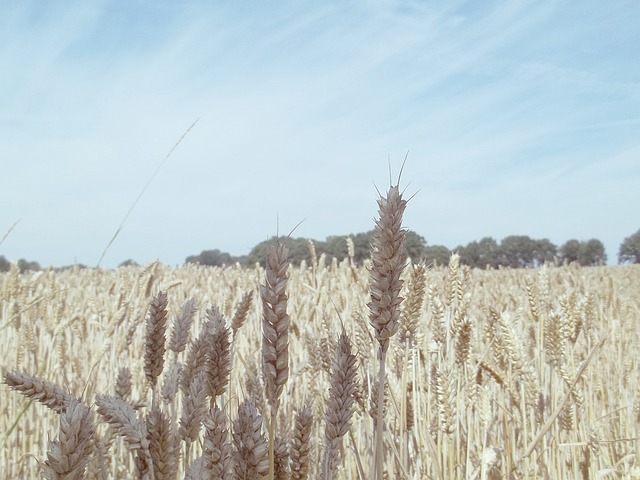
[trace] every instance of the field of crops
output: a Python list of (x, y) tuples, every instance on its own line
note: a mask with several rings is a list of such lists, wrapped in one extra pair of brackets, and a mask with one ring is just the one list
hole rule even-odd
[[(281, 478), (372, 478), (378, 459), (375, 450), (379, 346), (369, 320), (370, 268), (320, 258), (312, 264), (288, 269), (288, 372), (279, 394), (277, 426), (269, 420), (272, 407), (263, 372), (263, 305), (259, 285), (265, 284), (265, 269), (219, 268), (188, 266), (173, 269), (159, 264), (110, 270), (76, 270), (19, 274), (16, 269), (0, 276), (0, 334), (5, 384), (0, 387), (0, 478), (39, 478), (39, 461), (53, 466), (62, 441), (75, 434), (76, 448), (84, 448), (86, 478), (185, 478), (217, 478), (212, 472), (219, 467), (220, 478), (238, 478), (237, 465), (252, 457), (255, 479), (267, 475), (271, 443), (275, 475)], [(536, 270), (470, 270), (458, 265), (455, 255), (448, 267), (428, 268), (413, 264), (404, 269), (400, 326), (390, 341), (386, 357), (382, 467), (386, 478), (546, 478), (550, 479), (637, 478), (640, 410), (639, 387), (640, 266), (579, 268), (547, 266)], [(59, 422), (67, 397), (80, 399), (93, 410), (75, 408), (73, 418), (89, 421), (91, 438), (83, 443), (81, 433)], [(160, 290), (167, 293), (166, 354), (149, 359), (150, 342), (163, 351), (165, 340), (150, 338), (149, 319), (165, 308)], [(198, 343), (204, 331), (215, 332), (214, 352), (198, 360)], [(226, 332), (227, 365), (212, 373), (211, 365), (226, 349), (219, 332)], [(349, 392), (346, 425), (340, 400)], [(219, 386), (217, 394), (202, 386), (198, 381)], [(351, 368), (356, 374), (352, 382), (342, 374)], [(121, 409), (124, 420), (108, 408)], [(326, 471), (329, 456), (336, 465)]]

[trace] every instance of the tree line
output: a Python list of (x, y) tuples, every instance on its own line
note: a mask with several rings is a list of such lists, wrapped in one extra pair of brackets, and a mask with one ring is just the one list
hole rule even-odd
[[(428, 245), (423, 236), (409, 230), (406, 239), (406, 248), (410, 258), (424, 261), (428, 264), (446, 265), (452, 252), (458, 252), (461, 263), (480, 269), (504, 267), (515, 268), (537, 267), (547, 262), (554, 262), (562, 264), (575, 263), (586, 266), (606, 264), (607, 258), (604, 246), (600, 240), (594, 239), (583, 241), (572, 239), (558, 247), (547, 239), (533, 239), (525, 235), (512, 235), (504, 238), (499, 242), (491, 237), (486, 237), (452, 249), (441, 245)], [(335, 258), (339, 261), (349, 257), (358, 265), (369, 257), (373, 231), (350, 235), (330, 236), (322, 241), (300, 238), (287, 238), (291, 263), (298, 266), (303, 260), (309, 264), (322, 255), (329, 259)], [(258, 263), (264, 265), (265, 250), (274, 238), (261, 242), (252, 248), (248, 255), (235, 256), (217, 249), (203, 251), (199, 254), (188, 256), (184, 262), (212, 266), (230, 265), (238, 263), (244, 266), (252, 266)], [(618, 263), (640, 263), (640, 229), (637, 232), (624, 239), (619, 248)], [(42, 270), (38, 262), (21, 259), (16, 262), (20, 272)], [(0, 272), (8, 271), (11, 264), (4, 256), (0, 255)], [(138, 265), (134, 260), (128, 259), (119, 266)], [(347, 238), (353, 248), (350, 253)]]
[[(562, 264), (576, 263), (585, 266), (602, 265), (606, 263), (607, 257), (603, 243), (596, 239), (583, 241), (572, 239), (558, 247), (547, 239), (533, 239), (525, 235), (514, 235), (506, 237), (499, 242), (489, 236), (452, 249), (441, 245), (428, 245), (425, 238), (409, 230), (406, 239), (406, 246), (409, 257), (415, 260), (422, 260), (429, 264), (446, 265), (452, 252), (458, 252), (461, 263), (480, 269), (504, 267), (515, 268), (537, 267), (547, 262), (554, 262)], [(360, 263), (369, 257), (373, 231), (351, 235), (331, 236), (323, 241), (311, 240), (304, 238), (287, 238), (291, 262), (296, 265), (304, 261), (309, 265), (314, 261), (313, 256), (318, 257), (324, 254), (328, 258), (335, 258), (340, 261), (350, 256), (355, 263)], [(185, 262), (214, 266), (220, 266), (238, 263), (244, 266), (252, 266), (258, 263), (264, 265), (266, 247), (273, 242), (273, 238), (257, 244), (248, 255), (236, 257), (217, 249), (203, 251), (198, 255), (188, 256)], [(624, 240), (620, 246), (618, 256), (618, 263), (640, 263), (640, 230)], [(352, 252), (348, 251), (347, 238), (351, 240)]]

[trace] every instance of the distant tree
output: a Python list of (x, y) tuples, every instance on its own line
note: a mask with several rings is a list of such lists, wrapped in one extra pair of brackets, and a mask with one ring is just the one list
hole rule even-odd
[(579, 241), (575, 239), (571, 239), (561, 246), (559, 250), (559, 258), (564, 263), (569, 263), (576, 262), (583, 266), (601, 265), (606, 263), (607, 258), (604, 246), (601, 241), (594, 239), (586, 241)]
[(250, 252), (245, 258), (244, 264), (251, 267), (257, 263), (262, 266), (266, 266), (266, 257), (267, 249), (278, 240), (284, 242), (288, 249), (288, 256), (289, 262), (293, 265), (299, 265), (303, 259), (308, 263), (312, 260), (309, 248), (309, 243), (308, 239), (304, 238), (278, 237), (274, 236), (267, 240), (261, 242), (252, 248)]
[(501, 242), (498, 254), (498, 262), (500, 265), (512, 268), (534, 267), (534, 259), (535, 241), (527, 236), (517, 235), (513, 235), (504, 238)]
[[(354, 246), (354, 261), (359, 264), (370, 257), (373, 238), (373, 231), (369, 231), (356, 234), (335, 236), (330, 236), (323, 242), (316, 242), (316, 249), (319, 254), (324, 253), (329, 257), (334, 257), (340, 261), (348, 256), (347, 245), (346, 239), (351, 236)], [(411, 230), (406, 233), (405, 246), (408, 256), (416, 261), (423, 257), (426, 244), (425, 239)]]
[(41, 268), (38, 262), (32, 261), (28, 261), (24, 259), (19, 259), (17, 263), (20, 273), (23, 273), (27, 271), (37, 271), (41, 270)]
[(240, 264), (242, 266), (251, 266), (253, 265), (249, 265), (247, 260), (249, 256), (245, 255), (242, 255), (233, 257), (234, 258), (236, 263)]
[(595, 239), (591, 239), (583, 243), (580, 261), (581, 265), (587, 266), (592, 265), (606, 265), (607, 257), (604, 245), (600, 240)]
[(557, 253), (557, 249), (555, 245), (547, 239), (537, 240), (521, 235), (514, 235), (506, 237), (501, 241), (498, 256), (498, 264), (504, 266), (513, 268), (532, 267), (536, 267), (553, 260)]
[(544, 264), (548, 262), (553, 262), (555, 257), (557, 256), (557, 246), (547, 239), (541, 239), (539, 240), (535, 240), (533, 259), (536, 267)]
[(229, 254), (216, 249), (212, 250), (206, 250), (202, 251), (199, 255), (194, 256), (190, 256), (186, 258), (185, 263), (194, 263), (202, 265), (212, 266), (216, 266), (229, 265), (234, 263), (234, 258)]
[(423, 237), (412, 231), (407, 231), (405, 241), (405, 246), (408, 257), (412, 259), (415, 263), (416, 262), (423, 257), (425, 253), (426, 241)]
[(299, 238), (281, 237), (289, 250), (288, 255), (289, 262), (293, 265), (299, 265), (303, 260), (308, 263), (311, 261), (311, 253), (309, 247), (309, 240), (306, 238)]
[(483, 237), (478, 243), (480, 254), (480, 259), (481, 265), (479, 266), (483, 268), (492, 267), (497, 267), (498, 263), (497, 259), (499, 250), (499, 246), (496, 240), (491, 237)]
[(338, 236), (328, 236), (324, 242), (315, 242), (317, 255), (325, 254), (327, 257), (332, 258), (334, 257), (339, 260), (346, 258), (348, 254), (347, 248), (346, 235), (342, 235)]
[(346, 241), (349, 236), (353, 242), (354, 248), (354, 262), (360, 264), (370, 257), (371, 244), (373, 237), (373, 231), (347, 235), (331, 236), (327, 237), (324, 242), (314, 242), (316, 245), (317, 254), (320, 255), (323, 253), (330, 258), (336, 258), (339, 262), (348, 256), (347, 243)]
[(373, 236), (374, 230), (369, 231), (351, 235), (354, 245), (354, 261), (357, 263), (361, 263), (365, 260), (370, 258), (371, 252), (371, 248), (373, 240)]
[(139, 265), (135, 260), (131, 259), (128, 259), (120, 263), (118, 267), (139, 266)]
[(247, 256), (246, 262), (247, 266), (252, 266), (259, 263), (262, 267), (266, 265), (266, 252), (268, 247), (272, 244), (276, 237), (272, 237), (270, 240), (266, 240), (259, 243), (252, 248), (250, 252)]
[(461, 262), (473, 268), (479, 268), (496, 267), (498, 263), (499, 244), (491, 237), (485, 237), (478, 241), (473, 241), (469, 243), (464, 247), (459, 247), (457, 250), (460, 256)]
[(625, 238), (619, 248), (618, 259), (618, 263), (633, 263), (635, 264), (640, 263), (640, 229), (637, 232), (626, 238)]
[(575, 239), (571, 239), (564, 243), (559, 249), (559, 256), (560, 260), (564, 263), (578, 262), (580, 257), (581, 242)]
[(10, 270), (11, 263), (3, 256), (0, 256), (0, 272), (6, 272)]
[(434, 245), (430, 246), (425, 246), (424, 251), (422, 258), (425, 262), (428, 265), (432, 264), (441, 266), (448, 265), (451, 254), (452, 253), (449, 248), (441, 245)]
[[(323, 241), (313, 241), (318, 257), (323, 254), (330, 258), (336, 258), (339, 262), (348, 257), (347, 238), (351, 237), (354, 247), (354, 262), (359, 264), (370, 257), (373, 231), (368, 231), (355, 234), (330, 236)], [(294, 265), (299, 265), (302, 259), (309, 263), (311, 259), (309, 247), (309, 239), (303, 238), (280, 238), (286, 242), (289, 252), (289, 260)], [(426, 242), (423, 237), (410, 230), (407, 234), (405, 245), (409, 256), (417, 261), (425, 255)], [(264, 266), (266, 250), (269, 245), (276, 240), (275, 237), (255, 245), (245, 260), (249, 266), (258, 263)]]

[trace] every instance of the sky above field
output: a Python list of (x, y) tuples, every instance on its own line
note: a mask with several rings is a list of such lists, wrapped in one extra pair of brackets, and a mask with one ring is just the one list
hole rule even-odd
[[(42, 265), (97, 264), (108, 243), (123, 225), (100, 265), (113, 268), (126, 259), (180, 264), (189, 255), (216, 248), (234, 255), (247, 254), (254, 245), (278, 233), (286, 234), (304, 219), (293, 235), (321, 240), (328, 236), (363, 232), (373, 229), (377, 194), (389, 185), (389, 164), (394, 184), (404, 157), (409, 154), (400, 182), (413, 197), (406, 210), (405, 225), (433, 245), (458, 246), (489, 235), (498, 241), (511, 234), (547, 238), (559, 246), (570, 239), (599, 239), (605, 244), (610, 263), (615, 263), (620, 243), (640, 227), (640, 5), (639, 1), (403, 1), (269, 2), (129, 1), (1, 2), (0, 7), (0, 239), (15, 224), (0, 246), (0, 256), (38, 261)], [(169, 157), (171, 149), (197, 120)]]

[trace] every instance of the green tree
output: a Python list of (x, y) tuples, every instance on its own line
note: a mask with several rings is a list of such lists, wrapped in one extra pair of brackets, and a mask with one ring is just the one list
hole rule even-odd
[[(140, 266), (139, 265), (135, 260), (131, 259), (127, 259), (119, 264), (118, 267), (136, 266)], [(186, 263), (190, 263), (188, 259), (193, 257), (188, 257)]]
[(535, 265), (534, 261), (535, 241), (527, 236), (517, 235), (513, 235), (504, 238), (501, 242), (498, 254), (498, 262), (500, 265), (512, 268), (532, 267)]
[(640, 229), (637, 232), (626, 238), (625, 238), (619, 248), (618, 259), (618, 263), (633, 263), (635, 264), (640, 263)]
[(330, 236), (323, 242), (316, 242), (316, 248), (318, 256), (323, 253), (330, 258), (335, 257), (339, 262), (348, 256), (347, 242), (346, 241), (350, 236), (354, 245), (354, 263), (359, 264), (370, 257), (371, 245), (373, 237), (373, 231), (368, 231), (355, 234), (334, 236)]
[(0, 256), (0, 272), (6, 272), (10, 270), (11, 263), (3, 256)]
[(581, 246), (581, 242), (575, 239), (571, 239), (566, 242), (559, 248), (559, 252), (560, 260), (564, 263), (568, 263), (575, 262), (579, 261), (580, 255)]
[(607, 258), (604, 246), (601, 241), (594, 239), (586, 241), (579, 241), (575, 239), (571, 239), (561, 246), (559, 250), (560, 259), (564, 264), (576, 262), (583, 266), (600, 265), (606, 263)]
[(535, 240), (527, 236), (519, 235), (512, 235), (504, 238), (501, 242), (498, 254), (498, 264), (513, 268), (536, 267), (552, 260), (557, 253), (557, 249), (555, 245), (547, 239)]
[(424, 256), (425, 252), (426, 242), (424, 238), (416, 233), (412, 231), (407, 231), (405, 241), (405, 247), (409, 258), (416, 262)]
[(422, 257), (427, 265), (432, 264), (442, 266), (448, 265), (451, 254), (450, 249), (444, 246), (440, 245), (433, 245), (431, 246), (426, 246), (424, 249), (423, 257)]
[(539, 266), (544, 264), (548, 262), (553, 262), (555, 257), (557, 256), (557, 247), (550, 240), (546, 239), (535, 240), (533, 257), (535, 266)]
[[(293, 265), (299, 265), (303, 259), (310, 264), (311, 258), (308, 239), (304, 238), (278, 237), (274, 236), (267, 240), (261, 242), (254, 247), (247, 256), (242, 259), (242, 264), (248, 266), (252, 266), (257, 263), (264, 267), (266, 263), (266, 253), (269, 246), (278, 241), (283, 241), (289, 250), (288, 255), (289, 262)], [(317, 242), (313, 243), (316, 244), (316, 250), (319, 255)]]
[(478, 241), (473, 241), (469, 243), (464, 247), (459, 247), (457, 250), (460, 256), (461, 262), (473, 268), (479, 268), (496, 267), (498, 263), (499, 245), (492, 237), (485, 237)]
[(347, 237), (346, 235), (342, 235), (338, 236), (328, 236), (324, 242), (315, 242), (317, 255), (325, 254), (329, 258), (335, 258), (340, 261), (348, 256), (347, 243), (346, 241)]
[(292, 265), (299, 265), (303, 260), (307, 262), (308, 265), (311, 261), (311, 255), (309, 247), (309, 239), (297, 237), (293, 238), (288, 237), (283, 239), (285, 242), (289, 251), (289, 260)]
[(258, 264), (265, 266), (266, 258), (266, 253), (267, 249), (272, 243), (276, 237), (272, 237), (272, 239), (263, 241), (254, 246), (251, 250), (247, 256), (246, 262), (247, 266), (252, 266)]
[(369, 230), (371, 231), (359, 233), (351, 236), (354, 244), (354, 261), (357, 263), (361, 263), (366, 259), (370, 258), (372, 241), (373, 241), (373, 230)]
[(607, 257), (604, 245), (600, 240), (595, 239), (591, 239), (583, 243), (582, 248), (580, 261), (581, 265), (587, 266), (592, 265), (603, 265), (607, 262)]
[(20, 273), (23, 273), (27, 271), (37, 271), (41, 270), (41, 268), (38, 262), (32, 261), (28, 261), (24, 259), (19, 259), (17, 263)]
[(218, 249), (212, 250), (204, 250), (199, 255), (186, 257), (185, 263), (193, 263), (210, 266), (218, 266), (229, 265), (235, 263), (235, 259), (229, 254)]

